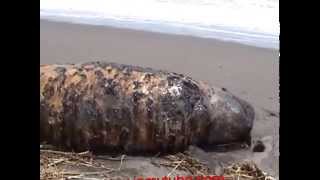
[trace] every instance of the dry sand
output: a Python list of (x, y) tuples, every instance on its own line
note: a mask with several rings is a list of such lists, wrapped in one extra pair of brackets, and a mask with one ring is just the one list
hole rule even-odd
[[(188, 75), (197, 80), (202, 80), (216, 86), (224, 87), (238, 96), (250, 102), (254, 107), (256, 111), (256, 119), (252, 134), (254, 139), (259, 139), (263, 141), (266, 146), (266, 150), (261, 153), (253, 153), (247, 150), (241, 150), (224, 153), (212, 152), (205, 152), (194, 147), (194, 154), (213, 166), (220, 162), (224, 164), (240, 160), (253, 160), (264, 170), (278, 177), (279, 135), (279, 69), (278, 50), (273, 50), (253, 47), (210, 39), (176, 35), (171, 35), (98, 26), (91, 26), (52, 22), (41, 20), (40, 25), (40, 64), (53, 63), (70, 63), (90, 61), (105, 61), (136, 65), (171, 71)], [(128, 168), (145, 169), (151, 165), (142, 161), (141, 164), (132, 163), (128, 163)], [(153, 173), (152, 169), (147, 174)]]

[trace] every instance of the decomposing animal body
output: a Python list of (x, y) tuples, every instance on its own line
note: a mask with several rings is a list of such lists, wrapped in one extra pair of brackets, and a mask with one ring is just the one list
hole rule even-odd
[(236, 97), (223, 88), (214, 88), (203, 82), (194, 80), (181, 74), (121, 64), (101, 62), (91, 62), (79, 64), (64, 64), (40, 65), (40, 141), (44, 141), (57, 146), (78, 151), (87, 150), (103, 149), (107, 151), (121, 151), (129, 153), (142, 152), (157, 152), (180, 151), (191, 145), (212, 145), (248, 141), (253, 124), (254, 116), (254, 108), (245, 101)]

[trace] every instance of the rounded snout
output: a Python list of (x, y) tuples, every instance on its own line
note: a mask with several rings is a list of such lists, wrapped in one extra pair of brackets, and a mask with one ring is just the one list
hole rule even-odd
[(211, 111), (210, 114), (211, 124), (210, 131), (208, 139), (208, 143), (212, 145), (219, 144), (225, 144), (239, 142), (247, 142), (249, 145), (251, 140), (251, 135), (250, 135), (255, 115), (253, 107), (247, 102), (243, 100), (236, 97), (229, 92), (224, 89), (216, 91), (211, 97), (210, 100)]

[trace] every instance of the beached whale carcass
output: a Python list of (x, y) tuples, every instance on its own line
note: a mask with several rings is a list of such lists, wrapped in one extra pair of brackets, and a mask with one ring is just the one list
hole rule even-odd
[(87, 150), (103, 149), (107, 151), (122, 151), (130, 153), (141, 152), (177, 151), (185, 149), (189, 145), (211, 145), (249, 141), (254, 118), (254, 110), (247, 102), (236, 97), (224, 89), (211, 87), (203, 82), (196, 81), (185, 75), (146, 68), (103, 62), (90, 62), (81, 64), (47, 65), (40, 65), (40, 140), (61, 147), (78, 151)]

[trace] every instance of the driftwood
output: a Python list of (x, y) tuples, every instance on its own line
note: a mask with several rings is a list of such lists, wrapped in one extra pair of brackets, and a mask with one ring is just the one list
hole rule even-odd
[(138, 152), (158, 152), (179, 151), (184, 149), (189, 145), (212, 145), (236, 142), (250, 141), (250, 132), (252, 128), (254, 117), (254, 110), (247, 102), (236, 97), (223, 88), (214, 88), (202, 82), (195, 81), (185, 75), (151, 69), (111, 63), (97, 62), (92, 62), (83, 64), (53, 65), (40, 65), (40, 140), (61, 147), (78, 151), (97, 150), (133, 153)]

